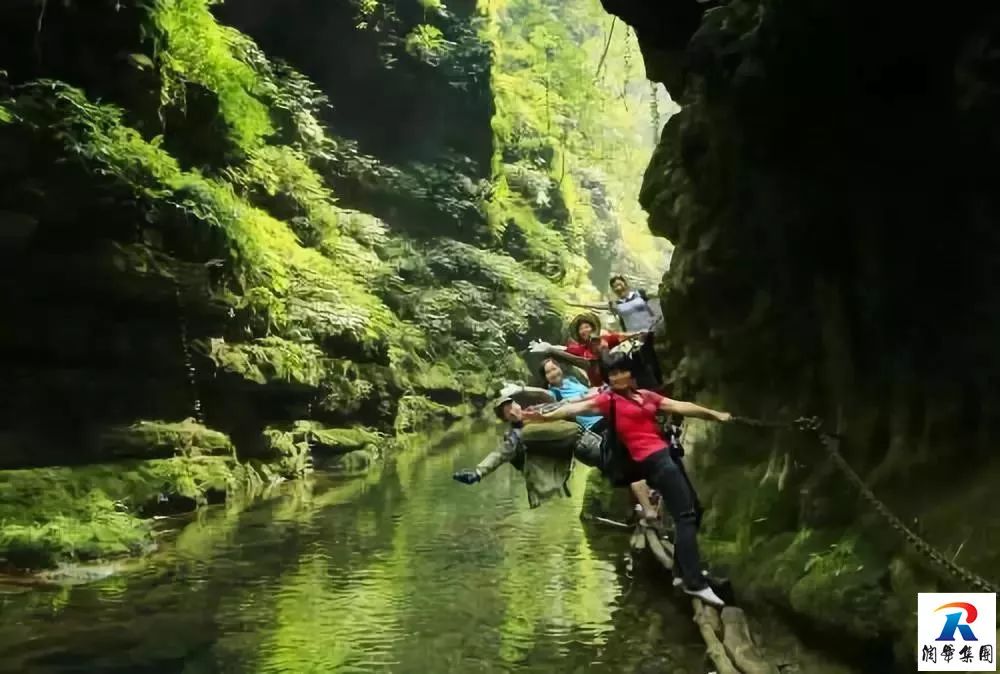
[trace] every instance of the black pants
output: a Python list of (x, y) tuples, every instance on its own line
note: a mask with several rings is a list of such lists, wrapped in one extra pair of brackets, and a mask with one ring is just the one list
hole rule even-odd
[(683, 455), (683, 451), (676, 451), (673, 444), (670, 449), (671, 457), (682, 476), (691, 494), (692, 501), (693, 501), (697, 518), (697, 525), (700, 529), (704, 510), (698, 496), (697, 491), (694, 487), (687, 473), (682, 459)]
[(638, 388), (653, 390), (659, 389), (663, 384), (662, 377), (655, 351), (653, 334), (647, 334), (644, 342), (638, 351), (637, 361), (639, 366), (634, 374)]
[(697, 540), (697, 535), (700, 524), (700, 513), (696, 497), (684, 470), (671, 456), (669, 450), (665, 448), (649, 456), (639, 464), (640, 471), (648, 485), (659, 492), (675, 524), (675, 564), (686, 587), (690, 589), (701, 589), (708, 583), (701, 573), (701, 560)]

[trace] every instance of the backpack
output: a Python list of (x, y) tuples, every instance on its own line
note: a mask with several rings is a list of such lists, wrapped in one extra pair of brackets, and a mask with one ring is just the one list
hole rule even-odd
[(543, 455), (555, 457), (571, 457), (581, 432), (580, 426), (575, 421), (561, 420), (549, 423), (526, 425), (521, 434), (522, 445), (525, 454), (529, 452), (536, 455)]
[(611, 394), (607, 428), (604, 433), (604, 440), (601, 445), (599, 469), (614, 487), (621, 487), (628, 486), (637, 479), (638, 467), (627, 450), (619, 441), (616, 430), (616, 408), (615, 395)]

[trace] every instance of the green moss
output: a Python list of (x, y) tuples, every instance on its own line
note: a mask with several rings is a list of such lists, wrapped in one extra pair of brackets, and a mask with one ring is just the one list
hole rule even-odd
[(95, 174), (108, 177), (133, 190), (153, 210), (167, 200), (188, 216), (184, 223), (200, 228), (208, 225), (222, 234), (229, 245), (225, 253), (235, 266), (233, 272), (243, 299), (238, 303), (253, 310), (271, 331), (290, 332), (320, 342), (332, 338), (347, 338), (377, 352), (391, 330), (394, 318), (385, 306), (364, 287), (364, 269), (336, 263), (315, 250), (303, 247), (287, 224), (248, 204), (229, 183), (181, 170), (175, 160), (154, 142), (146, 142), (135, 130), (124, 125), (121, 111), (111, 106), (92, 104), (80, 91), (58, 83), (46, 82), (27, 86), (18, 101), (19, 113), (39, 133), (53, 133), (65, 146), (67, 154)]
[(62, 560), (84, 560), (138, 553), (152, 544), (149, 528), (140, 520), (128, 514), (114, 511), (114, 503), (97, 495), (79, 504), (78, 510), (72, 515), (55, 514), (27, 524), (5, 520), (0, 527), (0, 560), (15, 567), (31, 569), (49, 568)]
[(100, 434), (98, 441), (100, 457), (107, 458), (157, 456), (168, 457), (174, 455), (193, 457), (209, 455), (219, 455), (234, 456), (234, 447), (228, 436), (223, 433), (207, 428), (197, 423), (192, 419), (187, 419), (181, 422), (139, 421), (129, 426), (109, 429)]
[(380, 456), (382, 447), (386, 439), (383, 434), (361, 426), (350, 428), (327, 428), (318, 422), (306, 421), (300, 421), (293, 424), (292, 433), (297, 438), (301, 438), (314, 452), (330, 454), (340, 454), (363, 449), (368, 449)]
[(731, 576), (738, 581), (741, 592), (771, 601), (789, 608), (820, 629), (834, 629), (865, 640), (891, 630), (886, 611), (888, 598), (883, 582), (887, 573), (887, 560), (858, 536), (831, 530), (802, 530), (796, 533), (785, 533), (764, 539), (749, 550), (735, 541), (706, 538), (701, 543), (706, 558), (712, 565), (729, 567)]
[(247, 189), (249, 196), (265, 203), (277, 203), (281, 213), (294, 213), (289, 222), (298, 239), (303, 245), (318, 249), (327, 258), (350, 269), (356, 277), (368, 277), (377, 273), (382, 264), (372, 247), (382, 241), (385, 235), (385, 226), (371, 216), (342, 210), (335, 206), (333, 196), (321, 178), (310, 166), (305, 153), (290, 146), (265, 145), (250, 152), (244, 164), (227, 171), (234, 183)]
[(218, 94), (221, 114), (231, 128), (233, 136), (241, 147), (253, 148), (273, 131), (269, 110), (262, 100), (265, 83), (256, 71), (240, 56), (241, 52), (254, 48), (251, 42), (236, 30), (217, 24), (209, 9), (210, 0), (156, 0), (149, 16), (157, 38), (157, 58), (163, 83), (161, 102), (165, 105), (184, 104), (184, 83), (195, 82)]
[(418, 372), (413, 378), (413, 383), (418, 390), (448, 390), (461, 393), (461, 386), (458, 375), (450, 366), (444, 363), (435, 363)]
[(419, 24), (407, 35), (404, 41), (405, 50), (411, 56), (429, 65), (436, 66), (454, 45), (454, 44), (445, 39), (441, 30), (435, 26), (427, 24)]
[(278, 382), (308, 387), (318, 387), (326, 374), (321, 351), (311, 344), (299, 344), (276, 337), (267, 337), (248, 343), (229, 344), (220, 338), (209, 339), (208, 354), (219, 370), (240, 376), (248, 381), (263, 385)]
[(552, 281), (563, 281), (570, 266), (570, 259), (566, 252), (566, 242), (548, 225), (540, 221), (533, 208), (517, 198), (508, 200), (502, 207), (505, 220), (504, 241), (507, 247), (516, 258), (523, 260), (528, 268)]
[(148, 523), (139, 518), (162, 503), (180, 500), (194, 504), (204, 503), (210, 494), (225, 494), (232, 483), (236, 462), (232, 457), (200, 456), (84, 466), (0, 471), (0, 559), (15, 566), (31, 568), (49, 567), (60, 561), (91, 559), (136, 552), (152, 543)]
[(356, 413), (360, 408), (363, 402), (369, 398), (375, 390), (375, 385), (369, 380), (363, 376), (359, 366), (350, 361), (337, 359), (326, 360), (323, 384), (323, 396), (316, 404), (317, 409), (332, 413), (338, 413), (346, 415)]
[(411, 433), (427, 425), (431, 419), (438, 418), (447, 413), (447, 407), (420, 395), (408, 395), (400, 399), (398, 411), (394, 423), (394, 429), (397, 434)]
[(209, 275), (205, 265), (181, 261), (146, 244), (124, 244), (117, 242), (110, 242), (93, 254), (92, 260), (96, 265), (98, 274), (106, 273), (110, 282), (106, 285), (107, 291), (121, 297), (150, 299), (167, 298), (173, 302), (175, 289), (182, 291), (185, 305), (192, 308), (214, 308), (219, 312), (231, 305), (230, 298), (212, 288), (209, 282)]
[(886, 574), (886, 561), (871, 552), (855, 537), (845, 537), (824, 551), (811, 554), (805, 566), (805, 575), (790, 588), (789, 597), (791, 607), (800, 614), (806, 616), (819, 625), (843, 630), (860, 639), (869, 639), (888, 630), (885, 619), (886, 592), (880, 583)]
[(267, 465), (280, 476), (286, 478), (296, 478), (303, 477), (312, 472), (313, 465), (311, 452), (308, 444), (298, 433), (273, 429), (264, 430), (265, 444), (271, 455)]

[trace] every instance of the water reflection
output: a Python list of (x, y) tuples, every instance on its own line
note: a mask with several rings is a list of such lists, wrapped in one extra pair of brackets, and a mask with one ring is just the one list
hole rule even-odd
[(81, 587), (0, 596), (0, 670), (15, 672), (386, 672), (403, 673), (484, 672), (628, 672), (653, 657), (665, 672), (704, 672), (703, 650), (682, 604), (669, 601), (666, 593), (627, 589), (620, 564), (624, 540), (614, 531), (584, 529), (578, 517), (586, 475), (581, 471), (572, 480), (573, 496), (529, 512), (522, 480), (508, 467), (470, 488), (451, 481), (452, 470), (474, 464), (497, 440), (492, 427), (470, 427), (433, 445), (408, 450), (392, 464), (352, 480), (319, 477), (311, 483), (290, 484), (276, 497), (244, 508), (239, 504), (203, 511), (158, 554), (126, 574)]

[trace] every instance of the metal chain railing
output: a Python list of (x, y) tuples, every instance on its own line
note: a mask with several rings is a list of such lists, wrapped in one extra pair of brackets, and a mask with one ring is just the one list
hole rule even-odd
[(793, 422), (774, 422), (734, 416), (733, 422), (755, 427), (775, 429), (795, 429), (816, 435), (819, 442), (839, 469), (858, 490), (865, 500), (886, 520), (890, 527), (902, 535), (906, 541), (929, 560), (955, 577), (981, 591), (995, 593), (1000, 591), (997, 585), (955, 563), (912, 530), (879, 499), (846, 460), (840, 451), (840, 436), (823, 430), (820, 421), (816, 418), (800, 418)]

